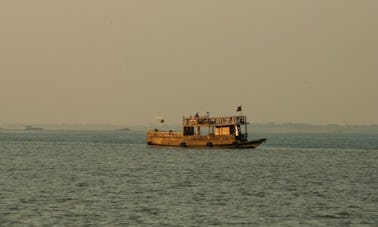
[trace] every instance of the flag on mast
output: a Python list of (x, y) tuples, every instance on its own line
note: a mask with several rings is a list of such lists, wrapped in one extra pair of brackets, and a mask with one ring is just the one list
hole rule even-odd
[(237, 112), (241, 112), (242, 110), (242, 106), (238, 106), (237, 108)]

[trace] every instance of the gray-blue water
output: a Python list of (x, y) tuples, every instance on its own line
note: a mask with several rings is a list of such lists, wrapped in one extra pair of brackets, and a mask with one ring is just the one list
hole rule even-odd
[(230, 226), (378, 226), (378, 135), (267, 134), (268, 142), (255, 150), (190, 149), (149, 147), (144, 143), (144, 132), (88, 132), (42, 131), (38, 132), (0, 132), (0, 226), (207, 226), (211, 225)]

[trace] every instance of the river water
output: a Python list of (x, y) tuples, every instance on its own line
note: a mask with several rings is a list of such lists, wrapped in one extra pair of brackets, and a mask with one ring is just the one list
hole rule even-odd
[(272, 134), (264, 135), (269, 141), (255, 150), (196, 149), (150, 147), (145, 144), (143, 132), (77, 131), (0, 132), (0, 226), (209, 226), (213, 225), (228, 226), (378, 226), (378, 135), (329, 134)]

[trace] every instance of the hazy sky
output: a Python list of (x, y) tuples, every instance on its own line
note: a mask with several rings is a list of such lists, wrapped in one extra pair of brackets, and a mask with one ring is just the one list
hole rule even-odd
[(243, 111), (251, 122), (299, 122), (321, 124), (333, 123), (348, 124), (378, 124), (378, 0), (227, 0), (170, 0), (133, 1), (113, 0), (1, 0), (0, 8), (0, 124), (8, 122), (41, 123), (86, 123), (145, 124), (154, 122), (153, 116), (163, 116), (169, 124), (179, 123), (183, 115), (190, 115), (196, 112), (227, 115), (234, 114), (237, 106), (242, 105)]

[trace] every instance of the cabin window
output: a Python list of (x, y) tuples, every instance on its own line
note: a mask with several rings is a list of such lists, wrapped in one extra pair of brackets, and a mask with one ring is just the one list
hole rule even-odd
[(230, 126), (229, 128), (230, 132), (230, 134), (235, 134), (235, 130), (236, 131), (234, 126)]
[(209, 133), (211, 135), (215, 135), (215, 127), (211, 127)]
[(216, 135), (229, 135), (230, 133), (230, 127), (228, 126), (226, 127), (216, 127), (215, 134)]
[(194, 127), (184, 127), (184, 135), (194, 135)]

